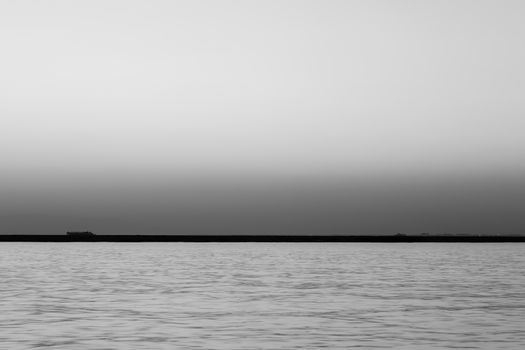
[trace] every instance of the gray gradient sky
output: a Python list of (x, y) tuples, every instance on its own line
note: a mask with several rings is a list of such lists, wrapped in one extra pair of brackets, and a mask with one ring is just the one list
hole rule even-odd
[(525, 232), (525, 66), (525, 2), (508, 0), (402, 1), (182, 1), (150, 0), (30, 1), (0, 1), (0, 233), (49, 233), (86, 228), (101, 233), (260, 233)]

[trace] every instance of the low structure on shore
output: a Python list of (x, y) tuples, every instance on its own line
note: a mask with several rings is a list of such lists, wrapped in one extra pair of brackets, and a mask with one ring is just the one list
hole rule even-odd
[(68, 237), (75, 238), (88, 238), (93, 237), (96, 235), (92, 232), (88, 231), (69, 231), (66, 233)]

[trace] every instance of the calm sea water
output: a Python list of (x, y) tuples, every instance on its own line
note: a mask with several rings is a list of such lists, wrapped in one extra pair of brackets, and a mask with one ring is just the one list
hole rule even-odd
[(435, 349), (457, 348), (488, 349), (525, 349), (525, 244), (355, 244), (313, 243), (306, 244), (216, 243), (0, 243), (0, 348), (10, 350), (39, 348), (52, 349), (334, 349), (362, 348)]

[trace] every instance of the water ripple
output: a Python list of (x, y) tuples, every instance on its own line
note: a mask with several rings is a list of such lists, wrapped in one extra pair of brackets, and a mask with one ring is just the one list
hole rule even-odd
[(175, 349), (344, 349), (355, 348), (378, 349), (521, 349), (525, 348), (525, 332), (522, 325), (525, 314), (525, 245), (507, 244), (291, 244), (233, 243), (229, 244), (153, 243), (1, 243), (0, 248), (0, 343), (2, 349)]

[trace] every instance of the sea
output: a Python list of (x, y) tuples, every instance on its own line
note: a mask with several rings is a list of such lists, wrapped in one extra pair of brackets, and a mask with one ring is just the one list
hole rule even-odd
[(525, 349), (525, 244), (487, 243), (88, 243), (34, 243), (0, 242), (0, 349), (93, 350), (140, 349), (415, 349)]

